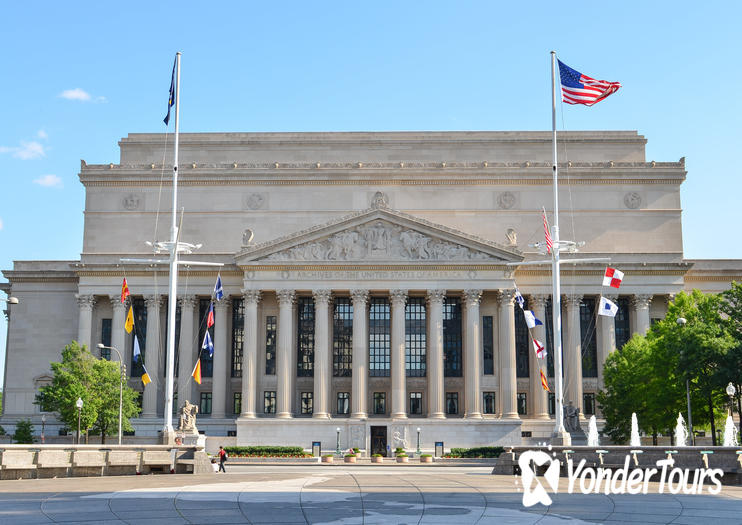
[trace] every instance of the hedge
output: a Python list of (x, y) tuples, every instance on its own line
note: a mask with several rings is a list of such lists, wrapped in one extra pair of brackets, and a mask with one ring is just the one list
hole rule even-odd
[(464, 448), (451, 448), (450, 453), (445, 455), (446, 457), (461, 458), (497, 458), (504, 450), (504, 448), (499, 446), (491, 446), (489, 447), (477, 447), (468, 449)]
[(311, 456), (311, 454), (306, 453), (302, 447), (296, 446), (229, 446), (224, 448), (228, 455), (237, 457), (238, 456)]

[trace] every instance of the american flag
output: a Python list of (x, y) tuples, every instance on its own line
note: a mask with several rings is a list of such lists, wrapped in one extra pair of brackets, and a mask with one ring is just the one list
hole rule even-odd
[(545, 209), (542, 208), (542, 215), (546, 242), (547, 248), (547, 253), (551, 254), (553, 249), (553, 242), (549, 230), (549, 228), (546, 216)]
[(571, 68), (558, 60), (563, 99), (562, 97), (563, 102), (570, 104), (580, 104), (591, 106), (616, 92), (622, 85), (618, 82), (610, 82), (602, 80), (597, 80), (587, 76)]

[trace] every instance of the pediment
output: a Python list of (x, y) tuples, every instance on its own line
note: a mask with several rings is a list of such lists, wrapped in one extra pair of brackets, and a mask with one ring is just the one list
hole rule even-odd
[(282, 262), (289, 263), (324, 262), (328, 263), (347, 262), (365, 263), (388, 262), (406, 263), (477, 262), (501, 263), (522, 261), (523, 257), (517, 250), (397, 211), (385, 208), (372, 208), (285, 237), (254, 246), (245, 247), (236, 257), (237, 264)]

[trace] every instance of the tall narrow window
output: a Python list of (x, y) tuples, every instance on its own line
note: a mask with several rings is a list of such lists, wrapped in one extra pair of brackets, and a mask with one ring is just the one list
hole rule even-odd
[(615, 321), (615, 330), (616, 348), (621, 349), (628, 341), (631, 337), (629, 317), (629, 311), (630, 303), (628, 297), (619, 297), (616, 303), (618, 307), (618, 311), (614, 319)]
[(549, 393), (548, 396), (548, 412), (550, 416), (554, 416), (555, 414), (555, 394), (553, 393)]
[(369, 375), (373, 377), (386, 377), (390, 376), (390, 353), (391, 349), (390, 334), (390, 305), (387, 298), (371, 297), (369, 304)]
[(426, 373), (426, 314), (424, 298), (420, 297), (410, 297), (405, 308), (405, 321), (406, 327), (405, 331), (406, 347), (406, 371), (408, 377), (424, 377)]
[(276, 391), (264, 391), (264, 414), (276, 414)]
[[(213, 356), (209, 356), (209, 351), (201, 349), (206, 331), (207, 323), (207, 318), (211, 301), (211, 298), (203, 299), (203, 298), (199, 300), (199, 330), (198, 349), (201, 353), (201, 369), (202, 377), (213, 377)], [(214, 340), (215, 325), (209, 328), (210, 336), (213, 344)]]
[(373, 396), (374, 406), (374, 414), (379, 415), (384, 415), (386, 412), (386, 403), (385, 405), (386, 397), (386, 392), (374, 392)]
[(580, 304), (580, 325), (581, 331), (582, 373), (583, 377), (597, 378), (597, 360), (596, 313), (596, 301), (594, 297), (584, 297)]
[(243, 344), (244, 338), (244, 303), (243, 299), (232, 299), (232, 344), (231, 377), (242, 377)]
[(345, 415), (349, 414), (350, 410), (350, 404), (349, 406), (350, 396), (348, 392), (337, 392), (337, 415)]
[(212, 392), (200, 392), (200, 403), (199, 412), (202, 414), (212, 414)]
[[(136, 335), (142, 356), (146, 361), (146, 338), (147, 316), (147, 310), (145, 306), (143, 297), (132, 298), (131, 305), (133, 310), (134, 326), (132, 333)], [(132, 337), (131, 347), (132, 353), (132, 360), (130, 377), (135, 377), (140, 376), (145, 372), (140, 361), (135, 363), (133, 355), (134, 337)]]
[(495, 392), (483, 392), (483, 410), (484, 414), (495, 414)]
[[(516, 377), (529, 377), (529, 356), (531, 343), (528, 329), (523, 312), (520, 308), (515, 308), (515, 335), (516, 357)], [(528, 308), (527, 302), (524, 302), (524, 308)]]
[(353, 306), (350, 298), (344, 297), (337, 297), (334, 302), (333, 327), (333, 377), (350, 377), (352, 374), (352, 347), (353, 325)]
[(410, 392), (410, 410), (409, 408), (410, 414), (418, 415), (422, 413), (422, 392)]
[(517, 411), (519, 415), (527, 415), (527, 394), (522, 392), (517, 394)]
[(275, 375), (276, 363), (276, 316), (266, 316), (266, 340), (265, 344), (266, 354), (266, 364), (265, 375)]
[(458, 414), (459, 410), (458, 397), (458, 392), (446, 392), (446, 413), (450, 415), (454, 415)]
[(483, 362), (483, 374), (488, 375), (494, 375), (494, 355), (493, 332), (493, 316), (482, 316), (482, 340)]
[[(100, 340), (103, 345), (107, 347), (111, 347), (111, 341), (112, 319), (108, 318), (106, 319), (102, 319), (101, 328), (101, 336)], [(111, 352), (110, 348), (100, 348), (100, 357), (107, 360), (111, 360)]]
[(241, 392), (235, 392), (233, 395), (233, 413), (236, 414), (240, 414), (241, 412), (241, 408), (242, 396)]
[(313, 297), (300, 297), (297, 306), (298, 321), (297, 338), (297, 376), (302, 377), (313, 377), (315, 313), (314, 302)]
[(596, 413), (595, 408), (595, 393), (583, 393), (583, 413), (586, 415), (593, 415)]
[(453, 297), (446, 297), (443, 304), (443, 332), (444, 354), (444, 377), (462, 377), (462, 324), (461, 303), (459, 298)]
[(313, 412), (313, 392), (301, 392), (301, 414), (306, 415), (311, 415)]
[(554, 377), (554, 360), (553, 337), (553, 318), (552, 313), (553, 311), (551, 298), (548, 298), (545, 309), (546, 319), (542, 320), (544, 322), (546, 335), (546, 341), (545, 343), (547, 351), (547, 373), (548, 377)]

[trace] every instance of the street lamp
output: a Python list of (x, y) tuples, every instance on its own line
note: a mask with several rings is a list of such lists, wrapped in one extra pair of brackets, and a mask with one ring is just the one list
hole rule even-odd
[(0, 302), (4, 302), (8, 304), (19, 304), (19, 299), (13, 296), (11, 296), (6, 299), (0, 299)]
[(123, 384), (125, 380), (126, 368), (123, 363), (122, 356), (118, 349), (112, 346), (106, 346), (101, 343), (97, 345), (99, 349), (110, 349), (115, 351), (119, 358), (120, 377), (119, 378), (119, 405), (118, 428), (118, 444), (122, 445), (122, 398)]
[(79, 396), (76, 402), (76, 406), (78, 410), (78, 420), (77, 439), (77, 443), (79, 446), (80, 442), (80, 436), (81, 416), (81, 412), (83, 405), (83, 401)]
[[(689, 379), (686, 374), (686, 391), (687, 403), (688, 421), (689, 431), (691, 439), (691, 444), (695, 447), (695, 434), (693, 430), (692, 417), (691, 405), (689, 389)], [(679, 317), (676, 321), (679, 326), (682, 327), (686, 326), (687, 321), (684, 317)]]
[(419, 457), (421, 453), (420, 444), (420, 434), (421, 430), (420, 427), (417, 427), (417, 450), (416, 452)]
[(41, 435), (41, 440), (42, 444), (45, 443), (45, 432), (46, 415), (44, 414), (42, 414), (41, 420), (42, 424)]
[(726, 392), (729, 397), (730, 402), (729, 407), (729, 416), (732, 416), (733, 414), (732, 410), (733, 406), (733, 399), (736, 392), (736, 389), (732, 382), (729, 382), (729, 383), (726, 388)]
[(340, 436), (340, 432), (341, 430), (338, 426), (336, 429), (336, 454), (339, 456), (341, 454), (340, 447), (340, 442), (339, 444)]

